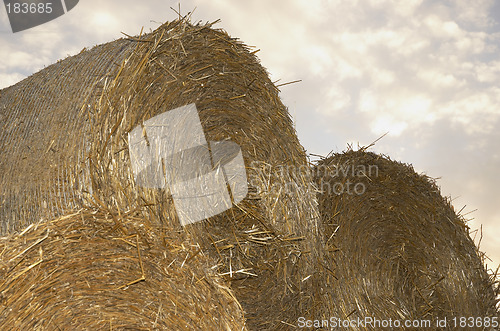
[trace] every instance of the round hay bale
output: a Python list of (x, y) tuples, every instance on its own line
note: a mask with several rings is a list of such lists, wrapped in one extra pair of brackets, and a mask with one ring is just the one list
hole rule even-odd
[(198, 246), (190, 244), (186, 234), (167, 230), (162, 237), (151, 229), (146, 228), (138, 213), (116, 214), (94, 210), (81, 210), (54, 220), (26, 228), (22, 233), (0, 238), (0, 329), (5, 330), (159, 330), (246, 330), (241, 307), (223, 280), (208, 269), (211, 265)]
[[(460, 317), (472, 317), (484, 320), (500, 315), (496, 307), (498, 291), (494, 284), (494, 275), (489, 275), (483, 265), (483, 256), (478, 250), (469, 236), (469, 229), (464, 219), (455, 212), (449, 200), (442, 197), (434, 180), (424, 175), (417, 174), (411, 166), (394, 161), (385, 156), (369, 152), (350, 150), (344, 153), (332, 155), (317, 162), (314, 172), (316, 183), (320, 192), (318, 199), (324, 230), (324, 239), (333, 255), (335, 273), (338, 280), (334, 288), (332, 300), (335, 306), (336, 316), (342, 319), (372, 318), (380, 321), (397, 320), (403, 323), (407, 321), (430, 320), (432, 329), (457, 329)], [(447, 318), (447, 326), (436, 326), (436, 322)], [(358, 329), (381, 329), (372, 324)], [(477, 325), (474, 329), (492, 329), (492, 324), (488, 327)]]
[[(117, 207), (124, 210), (138, 209), (149, 227), (159, 229), (172, 226), (182, 230), (171, 190), (155, 187), (141, 187), (134, 177), (130, 156), (129, 139), (135, 128), (145, 128), (146, 122), (180, 107), (195, 104), (206, 142), (234, 142), (241, 150), (247, 176), (248, 194), (226, 211), (202, 221), (184, 227), (208, 255), (220, 261), (219, 273), (232, 280), (232, 287), (245, 311), (249, 328), (262, 329), (286, 328), (311, 307), (320, 307), (324, 292), (320, 281), (328, 269), (316, 267), (321, 255), (317, 205), (306, 155), (298, 140), (288, 113), (278, 96), (278, 92), (252, 50), (223, 31), (212, 28), (212, 24), (192, 25), (184, 18), (163, 25), (150, 34), (122, 39), (87, 50), (61, 61), (2, 91), (0, 98), (0, 171), (4, 174), (0, 180), (0, 214), (2, 233), (8, 233), (44, 219), (61, 216), (73, 209), (88, 206), (110, 210)], [(191, 162), (197, 162), (204, 150), (197, 150), (191, 154)], [(190, 209), (202, 209), (208, 206), (201, 204)], [(143, 137), (149, 147), (148, 135), (143, 132)], [(187, 128), (180, 136), (192, 134)]]

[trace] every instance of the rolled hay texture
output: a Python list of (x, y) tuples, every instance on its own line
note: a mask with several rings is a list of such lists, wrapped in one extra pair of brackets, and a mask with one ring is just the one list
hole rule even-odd
[[(312, 306), (321, 311), (325, 290), (319, 279), (332, 277), (327, 268), (316, 267), (322, 256), (317, 204), (305, 152), (299, 143), (286, 108), (279, 99), (278, 92), (252, 50), (223, 31), (211, 28), (212, 24), (193, 25), (183, 18), (163, 25), (150, 34), (122, 39), (87, 50), (52, 65), (13, 86), (1, 91), (0, 102), (0, 172), (0, 214), (2, 233), (9, 233), (40, 221), (64, 215), (70, 210), (89, 207), (128, 212), (135, 210), (141, 213), (148, 227), (160, 230), (172, 226), (190, 233), (194, 243), (199, 244), (209, 257), (219, 262), (218, 272), (228, 278), (244, 310), (249, 329), (285, 329)], [(167, 189), (141, 187), (135, 183), (129, 155), (128, 134), (159, 114), (190, 104), (196, 104), (200, 121), (207, 141), (232, 141), (241, 148), (248, 181), (248, 196), (232, 208), (216, 216), (181, 228), (172, 197)]]
[[(385, 156), (363, 151), (351, 151), (335, 154), (317, 162), (314, 173), (316, 183), (321, 193), (318, 197), (327, 250), (333, 252), (335, 273), (338, 280), (332, 298), (335, 304), (336, 316), (343, 319), (372, 318), (381, 321), (395, 320), (404, 321), (431, 320), (431, 329), (457, 329), (453, 323), (453, 318), (474, 317), (485, 320), (499, 315), (496, 305), (499, 291), (495, 284), (495, 276), (488, 273), (483, 264), (483, 256), (469, 236), (469, 229), (463, 218), (455, 212), (449, 200), (442, 197), (435, 181), (424, 175), (417, 174), (411, 166), (394, 161)], [(436, 327), (436, 320), (447, 318), (448, 327)], [(476, 324), (475, 329), (494, 329), (490, 326)], [(366, 325), (357, 329), (381, 329), (370, 325)]]
[(28, 227), (21, 233), (0, 238), (0, 324), (2, 330), (215, 330), (245, 330), (245, 323), (241, 307), (224, 281), (208, 268), (210, 264), (198, 246), (190, 244), (186, 234), (175, 231), (165, 231), (163, 237), (153, 235), (154, 231), (145, 227), (140, 214), (134, 213), (119, 215), (97, 210), (81, 210), (51, 221)]

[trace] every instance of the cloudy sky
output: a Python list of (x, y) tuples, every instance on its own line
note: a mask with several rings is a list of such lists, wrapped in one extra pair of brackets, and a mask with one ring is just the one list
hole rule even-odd
[[(469, 224), (474, 229), (482, 229), (481, 247), (493, 261), (488, 264), (492, 268), (500, 263), (500, 173), (500, 1), (484, 0), (425, 1), (421, 0), (380, 0), (348, 1), (334, 0), (244, 1), (214, 0), (209, 1), (189, 0), (180, 2), (183, 15), (195, 8), (192, 18), (194, 22), (222, 20), (217, 26), (261, 50), (258, 55), (274, 81), (282, 83), (301, 79), (300, 83), (283, 86), (281, 95), (295, 121), (300, 140), (309, 153), (325, 155), (332, 150), (340, 153), (348, 145), (367, 145), (382, 135), (388, 133), (372, 150), (413, 165), (416, 170), (438, 179), (443, 194), (452, 198), (455, 208), (473, 219)], [(170, 7), (178, 9), (179, 1), (81, 0), (77, 6), (65, 15), (41, 26), (13, 34), (9, 25), (5, 8), (0, 8), (0, 88), (11, 85), (61, 58), (76, 54), (83, 48), (120, 38), (122, 32), (132, 35), (158, 27), (163, 22), (174, 19), (178, 16)]]

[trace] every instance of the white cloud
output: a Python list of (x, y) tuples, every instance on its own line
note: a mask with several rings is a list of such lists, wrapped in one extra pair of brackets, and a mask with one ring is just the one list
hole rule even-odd
[(106, 31), (120, 31), (120, 23), (115, 15), (111, 12), (103, 11), (99, 10), (99, 11), (94, 12), (90, 15), (89, 19), (89, 23), (93, 28), (97, 32), (101, 34), (106, 34)]
[(445, 21), (441, 18), (435, 15), (430, 15), (424, 19), (424, 23), (426, 27), (430, 30), (435, 37), (442, 38), (451, 38), (458, 39), (462, 37), (465, 32), (460, 28), (456, 22), (450, 21)]
[(392, 9), (396, 15), (403, 17), (407, 17), (412, 15), (418, 7), (422, 4), (422, 0), (408, 0), (404, 1), (392, 0), (370, 0), (369, 3), (375, 8)]
[(456, 7), (455, 12), (457, 15), (457, 20), (471, 25), (477, 28), (486, 28), (495, 23), (491, 16), (490, 10), (494, 3), (494, 0), (455, 0), (454, 3)]
[[(323, 76), (327, 74), (332, 64), (330, 52), (327, 48), (316, 45), (310, 45), (300, 51), (304, 57), (304, 60), (308, 62), (310, 71), (315, 75), (319, 76)], [(346, 68), (346, 70), (351, 70), (350, 68)]]
[(361, 90), (358, 106), (359, 111), (366, 117), (370, 119), (371, 129), (373, 133), (378, 135), (387, 132), (392, 135), (396, 136), (400, 135), (407, 129), (411, 127), (415, 127), (424, 123), (428, 124), (433, 122), (437, 119), (436, 114), (432, 112), (432, 101), (427, 95), (408, 95), (408, 91), (404, 91), (404, 89), (395, 89), (390, 96), (380, 97), (385, 94), (382, 91), (378, 93), (373, 90)]
[(351, 103), (351, 98), (350, 94), (339, 86), (334, 87), (330, 88), (326, 95), (327, 100), (329, 100), (328, 104), (328, 108), (323, 108), (329, 113), (333, 111), (334, 113), (347, 110)]
[(465, 132), (470, 135), (481, 132), (484, 133), (493, 132), (497, 129), (495, 125), (500, 118), (500, 88), (496, 87), (490, 87), (481, 92), (471, 91), (463, 91), (463, 94), (452, 100), (442, 106), (442, 112), (450, 117), (453, 122), (463, 125)]
[(25, 75), (18, 73), (14, 73), (10, 74), (0, 74), (0, 89), (10, 86), (18, 82), (26, 77)]
[(467, 35), (462, 37), (454, 42), (454, 45), (458, 51), (463, 52), (468, 55), (471, 54), (480, 54), (485, 50), (486, 46), (485, 40), (487, 35), (484, 33), (468, 33)]
[(381, 68), (374, 66), (373, 66), (369, 68), (370, 76), (372, 83), (375, 87), (379, 87), (390, 86), (390, 85), (395, 83), (396, 79), (396, 73), (393, 71)]
[[(370, 6), (364, 6), (364, 14), (353, 21), (352, 15), (336, 16), (337, 25), (326, 32), (316, 30), (315, 41), (329, 40), (330, 44), (308, 45), (311, 53), (311, 72), (325, 81), (329, 81), (336, 86), (352, 86), (345, 92), (351, 94), (349, 99), (345, 95), (327, 96), (326, 100), (338, 99), (337, 103), (321, 107), (322, 113), (333, 116), (349, 107), (353, 113), (361, 112), (371, 125), (371, 132), (380, 133), (384, 125), (396, 136), (420, 125), (432, 123), (441, 118), (453, 116), (453, 120), (471, 132), (480, 128), (475, 113), (491, 113), (488, 109), (500, 109), (492, 90), (475, 84), (476, 82), (496, 84), (500, 71), (500, 65), (494, 61), (486, 65), (476, 55), (491, 54), (496, 47), (494, 38), (483, 31), (468, 31), (454, 14), (455, 7), (447, 5), (439, 8), (438, 14), (419, 9), (424, 6), (421, 1), (414, 1), (404, 9), (398, 9), (392, 1), (369, 1), (375, 15), (384, 12), (389, 16), (385, 23), (375, 28), (363, 28), (370, 25)], [(354, 5), (337, 3), (332, 15), (338, 12), (344, 13)], [(486, 2), (476, 4), (483, 10), (489, 6)], [(342, 23), (346, 23), (345, 28), (338, 28)], [(495, 117), (497, 113), (489, 115)]]
[(408, 123), (405, 121), (399, 121), (388, 115), (383, 114), (375, 118), (372, 122), (372, 129), (371, 127), (373, 133), (379, 136), (387, 133), (391, 136), (398, 136), (408, 127)]
[(331, 70), (328, 78), (337, 81), (342, 81), (353, 78), (358, 79), (363, 76), (363, 70), (362, 66), (365, 65), (355, 57), (351, 58), (351, 59), (338, 56), (332, 55), (330, 65)]
[(378, 97), (376, 95), (372, 90), (362, 90), (360, 93), (358, 109), (363, 112), (372, 113), (374, 113), (378, 109), (380, 101)]
[(430, 112), (430, 110), (432, 103), (431, 99), (429, 97), (421, 95), (409, 97), (405, 97), (400, 103), (397, 108), (400, 114), (401, 113), (405, 115), (403, 116), (409, 120), (421, 115), (424, 120), (428, 118), (426, 115)]
[(465, 80), (461, 80), (457, 79), (453, 73), (447, 72), (443, 72), (438, 68), (427, 68), (421, 70), (417, 72), (417, 77), (430, 86), (434, 88), (457, 88), (462, 87), (466, 84)]
[(493, 61), (486, 63), (479, 63), (471, 69), (475, 70), (475, 74), (478, 81), (482, 83), (487, 83), (494, 84), (500, 82), (500, 61)]

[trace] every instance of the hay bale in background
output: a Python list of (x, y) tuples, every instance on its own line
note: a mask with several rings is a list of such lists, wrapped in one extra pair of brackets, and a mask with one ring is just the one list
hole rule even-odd
[(165, 190), (136, 187), (130, 165), (127, 136), (130, 131), (148, 119), (166, 111), (192, 103), (196, 104), (207, 141), (231, 140), (241, 146), (249, 183), (249, 194), (245, 200), (224, 213), (186, 228), (209, 256), (221, 262), (219, 272), (232, 279), (232, 286), (246, 313), (249, 327), (257, 329), (287, 328), (285, 323), (296, 324), (296, 318), (312, 307), (318, 307), (323, 293), (320, 281), (325, 270), (316, 267), (316, 261), (321, 260), (317, 207), (314, 191), (310, 190), (312, 178), (307, 171), (296, 172), (297, 167), (308, 167), (306, 155), (297, 138), (287, 111), (279, 99), (278, 92), (253, 52), (247, 47), (221, 30), (211, 29), (212, 24), (192, 25), (185, 18), (161, 26), (151, 34), (114, 41), (61, 61), (2, 91), (0, 99), (1, 129), (0, 133), (1, 171), (5, 174), (0, 180), (0, 215), (3, 233), (19, 230), (31, 223), (65, 214), (69, 210), (83, 206), (97, 206), (104, 209), (139, 210), (149, 227), (159, 229), (175, 226), (181, 231), (171, 197)]
[[(447, 318), (450, 324), (452, 318), (469, 317), (489, 317), (500, 316), (496, 306), (496, 297), (499, 293), (494, 284), (494, 276), (489, 276), (483, 265), (483, 256), (478, 250), (469, 236), (469, 229), (463, 218), (456, 214), (448, 200), (442, 197), (434, 181), (428, 177), (416, 174), (411, 166), (393, 161), (386, 157), (362, 151), (349, 151), (322, 159), (317, 163), (314, 171), (316, 184), (321, 192), (318, 197), (324, 230), (325, 241), (334, 252), (335, 272), (338, 279), (332, 299), (335, 303), (338, 317), (351, 319), (371, 317), (381, 320), (413, 320), (426, 319), (435, 322), (437, 318)], [(449, 324), (447, 329), (456, 329)]]
[(0, 323), (2, 330), (130, 330), (158, 330), (245, 330), (243, 314), (240, 306), (223, 280), (207, 268), (211, 266), (198, 246), (190, 244), (186, 234), (167, 230), (162, 238), (153, 230), (145, 227), (140, 215), (133, 212), (126, 215), (120, 215), (94, 210), (83, 210), (52, 221), (29, 227), (20, 234), (0, 238)]

